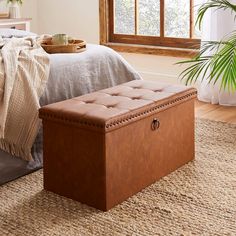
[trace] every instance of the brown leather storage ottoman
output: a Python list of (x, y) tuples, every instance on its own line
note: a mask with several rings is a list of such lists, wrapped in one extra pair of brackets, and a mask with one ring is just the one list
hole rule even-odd
[(46, 106), (40, 109), (40, 116), (43, 120), (44, 146), (44, 188), (57, 194), (65, 196), (105, 211), (120, 203), (141, 190), (190, 161), (194, 158), (194, 100), (196, 96), (196, 89), (140, 80), (123, 84), (118, 86)]

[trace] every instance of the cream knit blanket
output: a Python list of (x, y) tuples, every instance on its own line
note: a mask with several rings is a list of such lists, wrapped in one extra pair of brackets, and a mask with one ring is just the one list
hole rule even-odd
[(27, 160), (32, 160), (31, 149), (37, 134), (40, 122), (38, 118), (39, 99), (43, 92), (49, 75), (49, 58), (45, 52), (33, 38), (13, 38), (7, 41), (0, 40), (0, 44), (4, 45), (0, 52), (0, 149)]

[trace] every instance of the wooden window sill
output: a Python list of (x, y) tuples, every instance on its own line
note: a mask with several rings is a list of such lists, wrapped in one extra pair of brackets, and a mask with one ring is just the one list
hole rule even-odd
[(189, 49), (175, 48), (165, 47), (155, 46), (139, 45), (129, 44), (115, 43), (107, 42), (109, 43), (104, 43), (101, 45), (107, 46), (115, 50), (116, 51), (121, 52), (136, 53), (153, 55), (168, 56), (177, 57), (192, 58), (198, 54), (199, 50), (197, 49)]

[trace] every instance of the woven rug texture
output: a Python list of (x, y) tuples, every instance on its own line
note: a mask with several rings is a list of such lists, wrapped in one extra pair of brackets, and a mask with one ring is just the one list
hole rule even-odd
[(43, 190), (42, 170), (36, 172), (0, 187), (0, 235), (35, 236), (53, 236), (57, 235), (70, 236), (104, 235), (108, 236), (119, 235), (184, 235), (236, 235), (236, 125), (233, 125), (205, 120), (196, 120), (196, 160), (188, 164), (144, 190), (108, 212), (104, 213), (74, 201)]

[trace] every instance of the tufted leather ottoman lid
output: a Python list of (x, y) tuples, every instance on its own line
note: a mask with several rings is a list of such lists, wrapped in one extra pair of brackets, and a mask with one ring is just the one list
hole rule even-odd
[(196, 89), (178, 85), (172, 85), (163, 83), (140, 80), (137, 80), (126, 83), (110, 88), (102, 90), (64, 101), (46, 106), (40, 109), (39, 114), (40, 118), (65, 123), (68, 125), (80, 126), (101, 131), (109, 131), (120, 127), (126, 125), (130, 122), (132, 122), (161, 111), (191, 99), (195, 98), (197, 93)]

